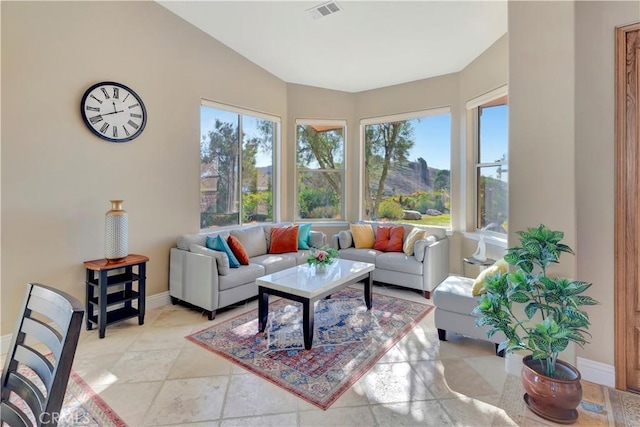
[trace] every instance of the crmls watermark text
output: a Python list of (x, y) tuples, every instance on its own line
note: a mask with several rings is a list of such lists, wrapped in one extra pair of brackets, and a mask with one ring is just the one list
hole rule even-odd
[(77, 412), (62, 414), (58, 412), (48, 413), (49, 412), (44, 412), (39, 415), (39, 422), (43, 424), (59, 425), (87, 425), (91, 423), (91, 420), (84, 411), (80, 412)]

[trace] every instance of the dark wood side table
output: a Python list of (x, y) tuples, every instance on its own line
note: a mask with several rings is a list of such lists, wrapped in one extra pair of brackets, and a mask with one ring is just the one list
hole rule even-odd
[[(86, 324), (87, 330), (92, 330), (94, 323), (99, 327), (99, 338), (104, 338), (106, 325), (137, 316), (139, 325), (144, 325), (145, 305), (145, 293), (146, 263), (150, 259), (142, 255), (130, 254), (120, 261), (109, 261), (105, 259), (100, 259), (83, 262), (86, 269), (86, 311), (87, 315)], [(110, 310), (107, 308), (117, 304), (122, 305), (122, 307)], [(117, 290), (109, 292), (109, 288), (121, 285)], [(133, 289), (133, 282), (137, 282), (137, 291)], [(137, 308), (132, 306), (132, 301), (137, 301)], [(134, 274), (134, 267), (138, 269)]]

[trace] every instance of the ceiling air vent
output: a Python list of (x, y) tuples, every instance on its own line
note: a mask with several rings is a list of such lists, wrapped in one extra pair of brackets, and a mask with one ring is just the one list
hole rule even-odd
[(331, 1), (316, 6), (306, 11), (315, 19), (320, 19), (343, 10), (335, 1)]

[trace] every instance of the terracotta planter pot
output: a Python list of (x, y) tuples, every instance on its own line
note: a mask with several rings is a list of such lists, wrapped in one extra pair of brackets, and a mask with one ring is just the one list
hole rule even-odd
[(581, 375), (577, 369), (564, 361), (558, 360), (556, 364), (556, 375), (560, 378), (552, 378), (542, 374), (543, 370), (540, 360), (535, 360), (529, 355), (523, 358), (522, 379), (526, 393), (524, 398), (530, 410), (540, 417), (562, 424), (572, 424), (578, 419), (577, 407), (582, 399)]

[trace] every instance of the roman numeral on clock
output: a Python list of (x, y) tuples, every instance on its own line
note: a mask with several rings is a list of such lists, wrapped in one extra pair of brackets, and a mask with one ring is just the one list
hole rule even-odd
[(113, 90), (113, 98), (115, 99), (119, 99), (119, 89), (118, 87), (114, 87)]
[(131, 105), (127, 108), (131, 109), (139, 106), (139, 103), (137, 103), (135, 104)]
[(135, 129), (138, 129), (139, 127), (136, 123), (131, 120), (130, 120), (126, 123), (128, 124)]
[(123, 129), (126, 135), (126, 136), (130, 136), (130, 134), (124, 125), (123, 124)]
[(88, 106), (86, 106), (86, 110), (89, 111), (100, 112), (100, 108), (96, 107)]
[(112, 129), (113, 137), (116, 138), (118, 137), (118, 130), (117, 126), (114, 126)]
[(89, 118), (90, 123), (95, 125), (96, 124), (103, 120), (102, 116), (100, 115)]
[(108, 123), (104, 123), (100, 129), (100, 132), (104, 134), (104, 132), (105, 134), (110, 125)]
[(98, 102), (98, 103), (102, 104), (102, 101), (97, 98), (92, 94), (92, 95), (89, 96)]
[(142, 115), (140, 114), (131, 113), (130, 116), (130, 117), (137, 118), (142, 118)]
[(109, 95), (108, 94), (106, 89), (105, 88), (101, 88), (101, 90), (103, 93), (105, 97), (105, 99), (110, 99)]

